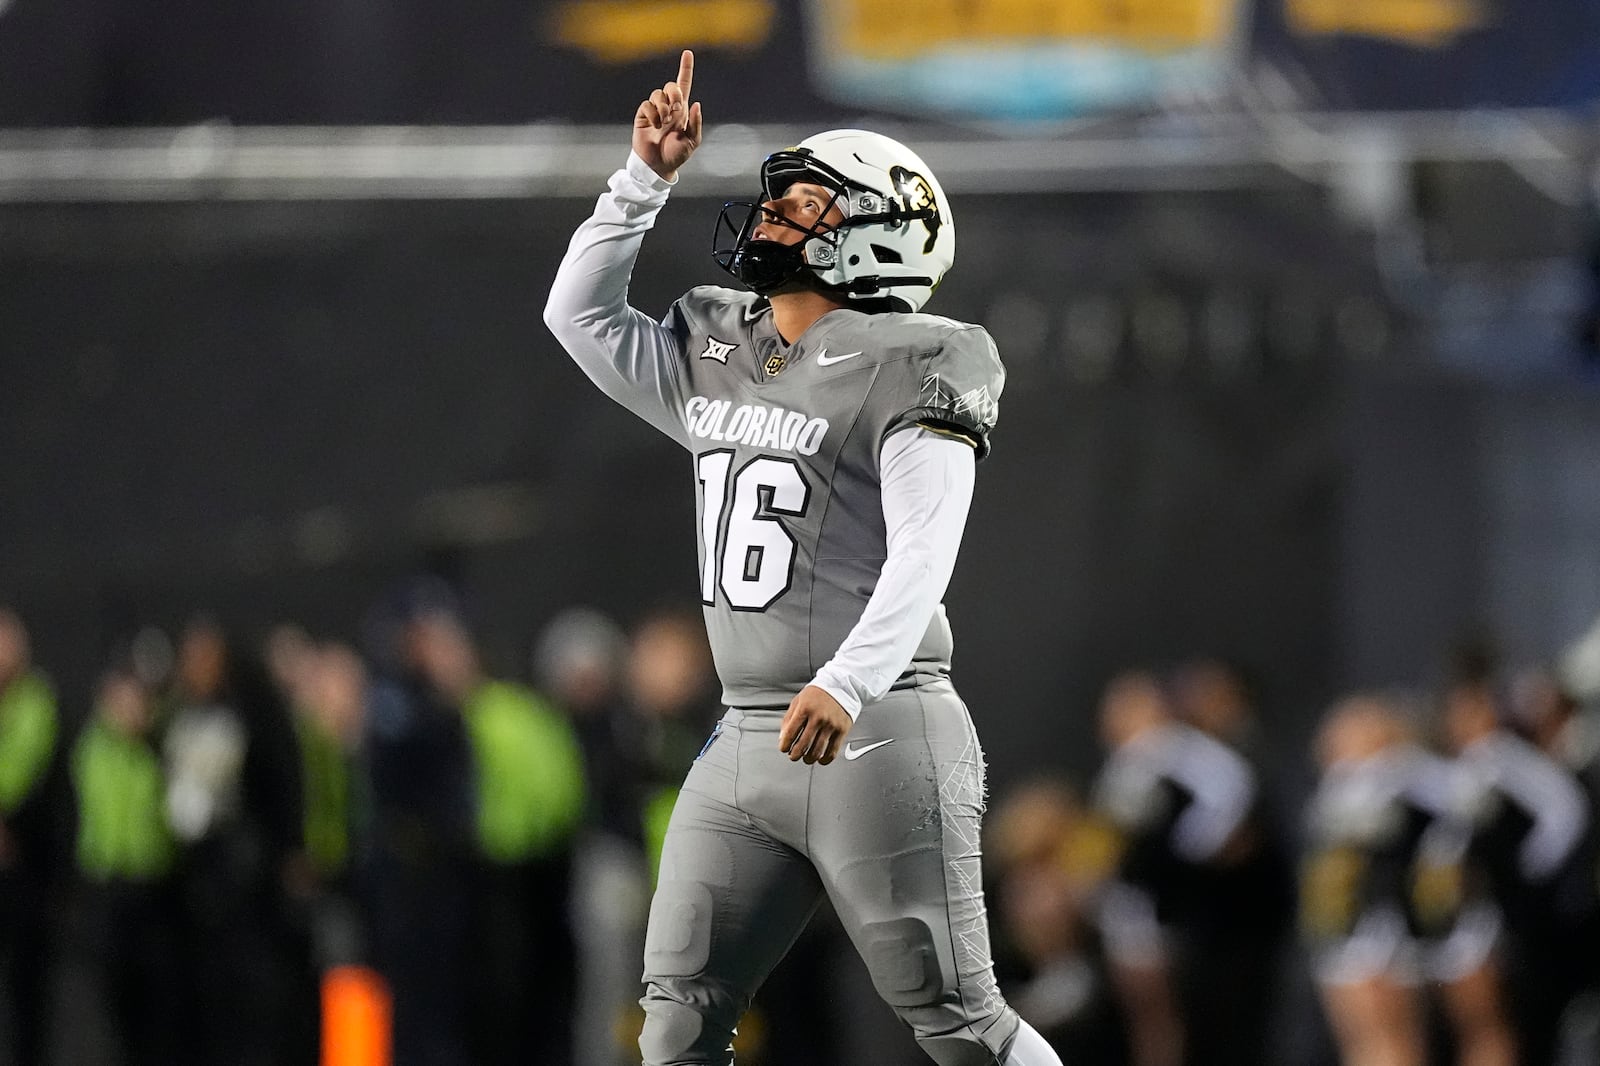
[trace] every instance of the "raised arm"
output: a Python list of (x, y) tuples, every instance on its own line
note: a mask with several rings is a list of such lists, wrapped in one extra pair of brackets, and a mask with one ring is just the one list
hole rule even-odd
[(702, 136), (701, 107), (688, 101), (693, 72), (693, 53), (684, 51), (677, 79), (654, 91), (635, 111), (631, 154), (626, 166), (613, 175), (592, 216), (578, 228), (558, 269), (544, 312), (544, 321), (577, 364), (603, 392), (683, 445), (688, 443), (678, 408), (677, 376), (682, 358), (681, 344), (671, 330), (627, 302), (631, 273), (642, 241), (667, 197), (678, 171), (697, 148)]

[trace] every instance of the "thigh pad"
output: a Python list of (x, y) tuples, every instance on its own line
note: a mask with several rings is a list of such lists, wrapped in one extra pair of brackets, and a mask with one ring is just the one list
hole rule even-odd
[(699, 882), (674, 880), (661, 882), (652, 901), (644, 955), (646, 974), (650, 977), (683, 977), (701, 974), (709, 960), (714, 915), (713, 898), (709, 887)]
[(881, 997), (892, 1007), (912, 1007), (930, 1004), (939, 1000), (944, 988), (944, 980), (930, 929), (923, 921), (912, 916), (864, 925), (862, 930), (863, 954), (870, 976)]

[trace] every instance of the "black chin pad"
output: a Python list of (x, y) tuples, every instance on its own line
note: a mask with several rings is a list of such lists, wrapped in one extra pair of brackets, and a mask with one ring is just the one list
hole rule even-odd
[(756, 293), (763, 295), (769, 294), (800, 275), (806, 269), (800, 244), (784, 244), (769, 240), (747, 240), (735, 251), (730, 270)]

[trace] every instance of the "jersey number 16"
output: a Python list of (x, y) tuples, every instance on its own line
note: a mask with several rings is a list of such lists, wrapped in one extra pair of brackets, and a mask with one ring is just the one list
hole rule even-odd
[(733, 610), (764, 611), (791, 588), (797, 543), (778, 515), (804, 517), (812, 492), (795, 459), (760, 456), (751, 460), (729, 478), (734, 452), (718, 449), (696, 456), (697, 477), (703, 489), (700, 531), (702, 564), (701, 589), (703, 603), (713, 604), (718, 586)]

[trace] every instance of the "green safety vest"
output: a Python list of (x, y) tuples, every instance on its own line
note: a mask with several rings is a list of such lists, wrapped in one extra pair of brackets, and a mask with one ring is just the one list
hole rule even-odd
[(57, 742), (58, 718), (55, 697), (48, 683), (36, 673), (27, 673), (13, 680), (0, 694), (0, 814), (14, 814), (45, 776)]
[(344, 870), (348, 862), (350, 846), (351, 797), (351, 771), (345, 753), (338, 739), (316, 722), (298, 715), (295, 722), (302, 763), (303, 834), (305, 850), (315, 869), (324, 876), (338, 874)]
[(83, 732), (73, 751), (72, 774), (80, 805), (76, 853), (80, 870), (93, 880), (153, 881), (170, 871), (176, 850), (166, 818), (164, 780), (159, 758), (144, 739), (127, 736), (96, 719)]
[(494, 681), (481, 684), (466, 700), (465, 719), (475, 758), (477, 838), (481, 852), (493, 861), (508, 863), (549, 855), (571, 835), (583, 815), (586, 793), (581, 751), (574, 732), (564, 716), (547, 705), (531, 689), (511, 683)]

